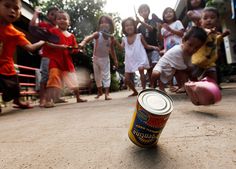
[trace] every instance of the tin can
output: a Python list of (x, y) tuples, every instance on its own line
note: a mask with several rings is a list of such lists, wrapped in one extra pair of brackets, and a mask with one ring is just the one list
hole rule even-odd
[(173, 101), (170, 96), (163, 92), (155, 89), (146, 89), (142, 91), (141, 91), (139, 95), (138, 96), (136, 106), (131, 122), (129, 130), (128, 135), (131, 141), (138, 146), (143, 147), (151, 147), (156, 145), (163, 129), (173, 109)]

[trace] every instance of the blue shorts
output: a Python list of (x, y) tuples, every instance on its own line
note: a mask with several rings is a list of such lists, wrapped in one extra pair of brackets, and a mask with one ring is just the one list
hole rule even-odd
[(46, 83), (48, 81), (49, 71), (49, 60), (50, 62), (49, 58), (45, 57), (42, 57), (41, 60), (40, 68), (41, 78), (40, 82), (42, 83)]
[(148, 59), (149, 59), (149, 63), (150, 65), (155, 64), (159, 61), (160, 57), (160, 55), (158, 51), (153, 50), (153, 51), (147, 53)]

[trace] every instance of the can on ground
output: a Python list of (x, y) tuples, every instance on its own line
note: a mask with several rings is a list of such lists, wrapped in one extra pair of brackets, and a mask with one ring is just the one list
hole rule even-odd
[(131, 141), (138, 146), (143, 147), (149, 147), (156, 146), (161, 133), (173, 109), (173, 101), (171, 97), (165, 93), (161, 91), (154, 89), (146, 89), (142, 91), (141, 91), (139, 95), (138, 96), (135, 110), (131, 121), (129, 130), (128, 135)]

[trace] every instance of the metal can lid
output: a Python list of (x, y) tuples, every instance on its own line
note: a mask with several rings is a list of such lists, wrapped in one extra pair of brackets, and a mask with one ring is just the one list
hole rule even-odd
[(165, 115), (171, 113), (173, 109), (173, 101), (170, 96), (163, 92), (155, 89), (146, 89), (142, 91), (141, 91), (138, 97), (138, 101), (141, 106), (150, 113), (158, 115)]

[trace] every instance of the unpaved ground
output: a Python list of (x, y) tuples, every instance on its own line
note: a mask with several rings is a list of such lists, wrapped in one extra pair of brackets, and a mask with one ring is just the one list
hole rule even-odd
[(124, 91), (117, 93), (112, 93), (113, 101), (94, 100), (92, 96), (83, 96), (89, 99), (89, 103), (76, 104), (74, 99), (69, 100), (67, 104), (59, 105), (55, 108), (47, 109), (36, 108), (22, 111), (9, 109), (4, 109), (4, 113), (0, 117), (0, 169), (109, 169), (172, 169), (231, 169), (236, 168), (236, 85), (226, 86), (223, 92), (223, 100), (216, 105), (205, 107), (201, 106), (197, 107), (191, 104), (184, 94), (180, 95), (171, 95), (174, 100), (174, 109), (160, 138), (157, 149), (143, 149), (136, 146), (129, 140), (127, 133), (131, 117), (133, 113), (136, 98), (126, 98), (131, 93), (128, 91)]

